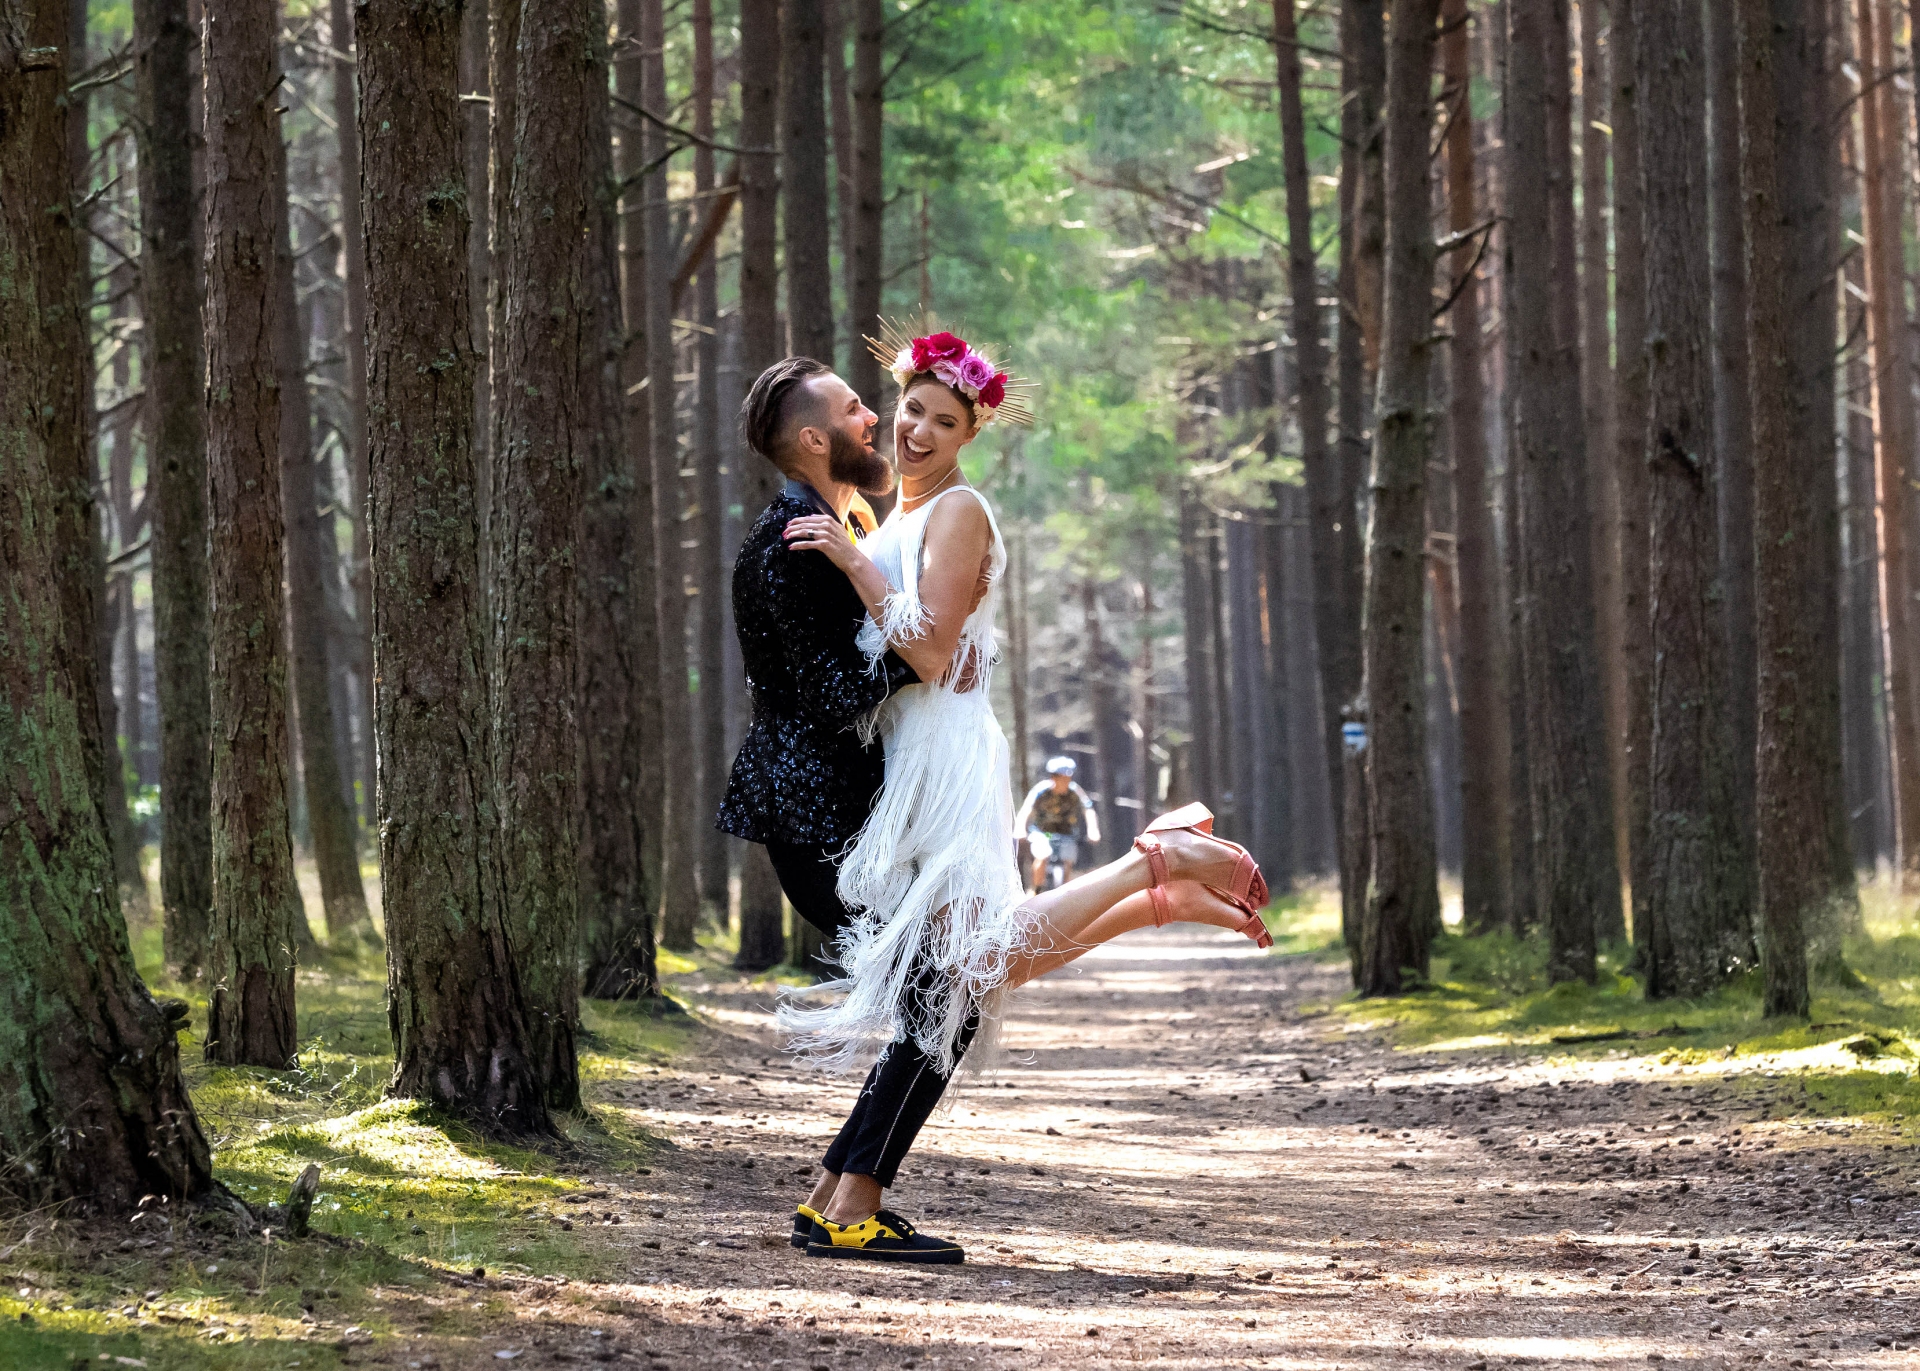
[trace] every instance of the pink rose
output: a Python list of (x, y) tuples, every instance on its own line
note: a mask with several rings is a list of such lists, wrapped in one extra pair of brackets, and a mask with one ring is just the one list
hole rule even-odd
[(931, 375), (948, 386), (958, 388), (960, 383), (960, 368), (954, 361), (943, 359), (934, 362), (930, 368)]
[(923, 338), (917, 338), (912, 341), (913, 362), (916, 371), (929, 371), (937, 361), (947, 360), (957, 362), (968, 353), (967, 345), (961, 339), (949, 332), (939, 332)]
[(970, 351), (958, 365), (959, 386), (976, 396), (992, 380), (995, 374), (991, 364), (980, 354)]

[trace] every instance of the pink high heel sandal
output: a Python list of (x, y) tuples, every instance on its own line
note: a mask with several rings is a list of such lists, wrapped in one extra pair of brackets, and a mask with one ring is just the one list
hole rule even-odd
[(1236, 929), (1265, 949), (1273, 944), (1259, 912), (1271, 895), (1257, 863), (1243, 847), (1212, 835), (1213, 814), (1204, 804), (1194, 803), (1155, 818), (1134, 842), (1134, 848), (1147, 858), (1151, 877), (1149, 891), (1156, 927), (1163, 927), (1173, 919), (1171, 904), (1164, 888), (1170, 879), (1163, 844), (1156, 834), (1188, 828), (1233, 848), (1240, 855), (1228, 887), (1207, 887), (1247, 913), (1247, 920)]

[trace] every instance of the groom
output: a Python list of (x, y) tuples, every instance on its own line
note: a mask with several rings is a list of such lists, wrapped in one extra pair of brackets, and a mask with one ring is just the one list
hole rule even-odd
[[(857, 539), (863, 530), (850, 517), (862, 489), (883, 492), (892, 486), (892, 467), (872, 446), (877, 417), (844, 381), (821, 363), (796, 356), (768, 368), (753, 384), (742, 409), (747, 445), (782, 471), (788, 482), (748, 532), (733, 569), (733, 608), (752, 701), (753, 720), (734, 763), (716, 825), (725, 832), (764, 845), (789, 903), (830, 941), (853, 917), (836, 892), (838, 854), (858, 835), (884, 779), (884, 755), (878, 742), (862, 743), (855, 723), (901, 687), (919, 682), (912, 668), (890, 649), (875, 673), (854, 641), (866, 609), (848, 579), (817, 551), (790, 551), (783, 534), (789, 519), (829, 513)], [(813, 1256), (946, 1264), (962, 1262), (962, 1248), (920, 1233), (881, 1205), (882, 1195), (948, 1082), (937, 1066), (909, 1040), (894, 1042), (868, 1075), (856, 1104), (824, 1157), (822, 1174), (807, 1202), (797, 1207), (791, 1244)]]

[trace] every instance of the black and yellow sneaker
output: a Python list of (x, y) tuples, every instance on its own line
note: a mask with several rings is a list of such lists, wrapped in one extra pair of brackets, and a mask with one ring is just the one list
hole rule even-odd
[(882, 1209), (863, 1222), (842, 1226), (820, 1217), (816, 1222), (805, 1252), (810, 1257), (817, 1257), (928, 1264), (962, 1264), (965, 1251), (955, 1243), (919, 1234), (912, 1225), (890, 1211)]
[(815, 1223), (822, 1217), (819, 1213), (802, 1202), (796, 1206), (790, 1245), (796, 1249), (804, 1251), (809, 1244)]

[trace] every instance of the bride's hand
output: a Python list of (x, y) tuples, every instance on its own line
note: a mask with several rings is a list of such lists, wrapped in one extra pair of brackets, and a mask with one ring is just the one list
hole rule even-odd
[(826, 515), (799, 516), (788, 522), (782, 533), (790, 550), (809, 550), (821, 552), (837, 567), (850, 575), (860, 566), (868, 561), (838, 521)]

